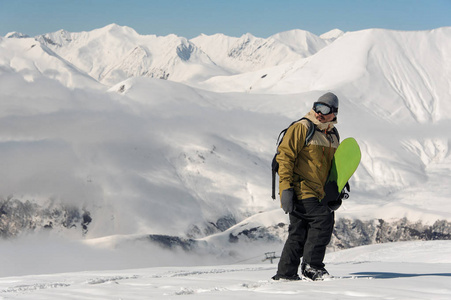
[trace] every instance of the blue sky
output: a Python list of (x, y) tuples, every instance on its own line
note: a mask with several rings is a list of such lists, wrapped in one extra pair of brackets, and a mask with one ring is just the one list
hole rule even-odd
[(293, 0), (152, 0), (0, 0), (0, 37), (12, 31), (16, 31), (33, 36), (63, 29), (72, 32), (89, 31), (113, 23), (134, 28), (140, 34), (168, 35), (172, 33), (188, 38), (192, 38), (202, 33), (207, 34), (223, 33), (230, 36), (240, 36), (246, 33), (265, 38), (277, 33), (293, 29), (303, 29), (318, 35), (336, 28), (346, 31), (355, 31), (370, 28), (382, 28), (400, 30), (426, 30), (451, 25), (451, 0), (313, 0), (309, 1)]

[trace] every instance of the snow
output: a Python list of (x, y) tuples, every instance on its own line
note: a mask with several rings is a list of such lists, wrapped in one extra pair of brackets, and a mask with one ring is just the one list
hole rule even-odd
[(323, 39), (327, 40), (332, 41), (340, 37), (345, 33), (339, 29), (333, 29), (319, 36)]
[(374, 245), (345, 250), (329, 254), (327, 259), (329, 272), (335, 277), (321, 282), (298, 281), (294, 282), (282, 281), (274, 281), (269, 278), (275, 274), (277, 265), (259, 261), (254, 262), (207, 266), (161, 267), (120, 270), (72, 272), (51, 274), (4, 277), (0, 278), (0, 298), (5, 299), (172, 299), (177, 299), (180, 295), (184, 299), (248, 299), (253, 296), (262, 299), (286, 299), (303, 297), (313, 299), (447, 299), (451, 298), (450, 278), (451, 258), (449, 254), (451, 250), (451, 241), (434, 241), (430, 242), (410, 242)]
[[(40, 218), (29, 219), (37, 228), (0, 242), (0, 298), (31, 299), (173, 298), (177, 296), (215, 298), (246, 298), (256, 295), (263, 298), (317, 296), (326, 299), (449, 299), (450, 243), (445, 241), (397, 243), (362, 247), (330, 253), (326, 256), (328, 270), (338, 279), (324, 282), (271, 282), (276, 266), (260, 260), (265, 252), (280, 252), (286, 232), (287, 217), (270, 196), (270, 165), (278, 132), (310, 110), (313, 101), (327, 91), (333, 91), (340, 98), (339, 127), (342, 140), (350, 135), (356, 138), (362, 150), (362, 161), (351, 182), (351, 196), (337, 212), (337, 218), (356, 220), (407, 220), (431, 225), (438, 220), (451, 221), (450, 148), (451, 32), (449, 27), (426, 31), (404, 32), (376, 29), (345, 33), (335, 30), (318, 37), (302, 30), (289, 31), (264, 39), (248, 34), (236, 38), (219, 34), (188, 39), (172, 35), (163, 37), (139, 35), (131, 28), (113, 24), (90, 32), (71, 33), (63, 30), (32, 38), (13, 33), (0, 40), (0, 167), (0, 200), (4, 203), (25, 203), (44, 212)], [(51, 231), (42, 229), (56, 214), (73, 209), (80, 212), (89, 212), (92, 220), (85, 233), (78, 227), (55, 226)], [(172, 248), (151, 241), (160, 235), (183, 238), (181, 246)], [(243, 233), (266, 233), (266, 238), (254, 241)], [(20, 232), (22, 223), (6, 224), (11, 233)]]

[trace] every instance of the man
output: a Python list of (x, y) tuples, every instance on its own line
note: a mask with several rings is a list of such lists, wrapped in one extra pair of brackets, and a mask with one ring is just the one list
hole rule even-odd
[(331, 165), (333, 156), (339, 143), (338, 134), (334, 134), (332, 129), (337, 122), (338, 106), (338, 97), (332, 93), (326, 93), (313, 104), (313, 108), (305, 117), (315, 124), (316, 130), (311, 140), (305, 144), (307, 134), (310, 124), (308, 120), (301, 120), (288, 128), (279, 147), (276, 159), (279, 164), (279, 185), (281, 205), (285, 213), (289, 213), (290, 224), (288, 231), (288, 237), (283, 249), (274, 280), (284, 279), (293, 280), (299, 280), (298, 270), (301, 257), (303, 257), (302, 268), (301, 266), (302, 275), (313, 280), (321, 280), (329, 276), (323, 262), (327, 246), (332, 236), (334, 223), (334, 212), (319, 201), (325, 197), (324, 187)]

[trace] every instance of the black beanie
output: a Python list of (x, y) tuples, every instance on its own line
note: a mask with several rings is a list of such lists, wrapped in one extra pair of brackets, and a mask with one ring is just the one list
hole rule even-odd
[(319, 99), (315, 102), (319, 102), (324, 103), (328, 105), (337, 109), (338, 111), (339, 100), (338, 102), (338, 97), (334, 94), (330, 92), (329, 92), (318, 98)]

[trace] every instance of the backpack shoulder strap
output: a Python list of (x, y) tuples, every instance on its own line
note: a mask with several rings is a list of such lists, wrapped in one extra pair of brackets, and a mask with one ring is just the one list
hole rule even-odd
[(279, 135), (277, 140), (276, 145), (280, 145), (280, 144), (282, 141), (283, 137), (288, 129), (289, 128), (294, 124), (299, 122), (303, 120), (307, 120), (309, 124), (308, 129), (307, 135), (305, 141), (306, 146), (309, 143), (313, 136), (315, 132), (316, 128), (316, 125), (309, 119), (304, 117), (300, 119), (291, 123), (288, 127), (281, 131)]
[(296, 121), (293, 121), (288, 127), (284, 129), (280, 132), (276, 142), (277, 147), (282, 141), (283, 137), (288, 129), (294, 124), (302, 120), (303, 118), (300, 119)]
[(332, 133), (336, 135), (338, 142), (340, 142), (340, 136), (337, 129), (335, 127), (332, 129)]
[(307, 145), (311, 140), (314, 134), (316, 129), (316, 125), (309, 119), (304, 117), (301, 120), (305, 119), (306, 120), (310, 123), (309, 124), (307, 135), (305, 141), (305, 145)]

